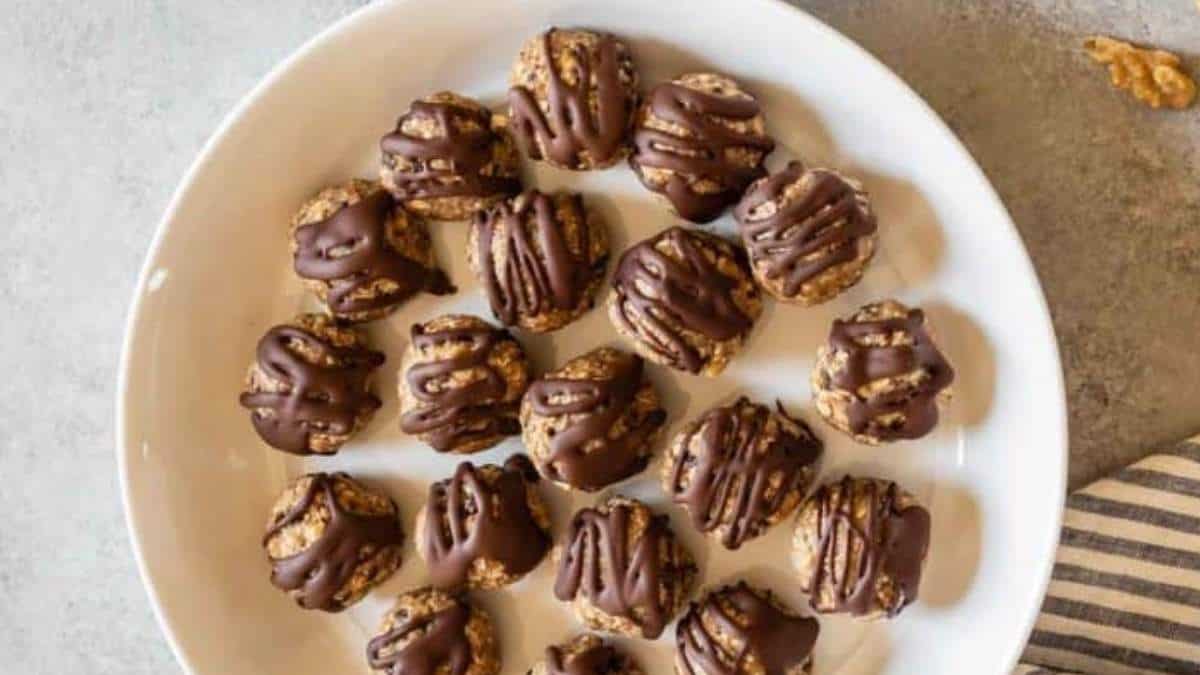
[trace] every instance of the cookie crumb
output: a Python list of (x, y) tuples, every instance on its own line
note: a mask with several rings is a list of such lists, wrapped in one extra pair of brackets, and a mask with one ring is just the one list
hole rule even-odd
[(1156, 109), (1165, 105), (1177, 109), (1183, 109), (1191, 105), (1196, 96), (1196, 83), (1182, 68), (1179, 56), (1163, 50), (1141, 48), (1130, 43), (1103, 36), (1091, 36), (1084, 41), (1084, 48), (1093, 60), (1108, 66), (1111, 82), (1117, 88), (1128, 90), (1139, 100)]

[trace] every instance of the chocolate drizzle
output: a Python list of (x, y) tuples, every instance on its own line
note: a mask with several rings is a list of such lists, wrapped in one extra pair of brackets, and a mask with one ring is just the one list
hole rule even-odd
[(514, 455), (506, 461), (501, 473), (490, 486), (481, 479), (474, 465), (469, 462), (460, 463), (451, 479), (432, 484), (425, 509), (423, 535), (418, 544), (427, 563), (433, 585), (447, 589), (460, 588), (467, 583), (470, 570), (476, 560), (485, 559), (499, 563), (507, 574), (522, 575), (533, 569), (540, 562), (550, 545), (549, 537), (534, 518), (527, 500), (527, 483), (537, 482), (537, 474), (525, 455)]
[(606, 614), (627, 618), (640, 626), (643, 637), (654, 639), (660, 635), (670, 618), (673, 607), (664, 604), (662, 590), (669, 589), (667, 596), (673, 595), (688, 562), (680, 559), (666, 516), (653, 514), (631, 551), (629, 540), (630, 521), (637, 506), (610, 502), (608, 514), (593, 508), (585, 508), (575, 514), (566, 538), (554, 588), (555, 597), (563, 601), (571, 601), (581, 594)]
[[(635, 334), (652, 350), (669, 358), (674, 366), (694, 373), (701, 369), (704, 359), (698, 350), (686, 340), (681, 331), (690, 330), (719, 341), (732, 339), (749, 332), (753, 321), (734, 303), (733, 293), (738, 283), (722, 272), (705, 254), (704, 248), (712, 248), (717, 256), (734, 256), (735, 251), (718, 238), (673, 227), (628, 249), (621, 258), (612, 282), (618, 297), (616, 318), (626, 330)], [(657, 250), (656, 245), (668, 241), (680, 259)]]
[[(787, 675), (802, 666), (807, 669), (819, 631), (819, 623), (815, 620), (786, 613), (750, 589), (743, 581), (734, 586), (724, 587), (707, 595), (700, 603), (693, 603), (676, 627), (677, 646), (682, 674), (687, 675), (734, 675), (750, 672), (745, 663), (751, 656), (761, 667), (764, 675)], [(732, 639), (737, 646), (737, 652), (726, 648), (714, 632)], [(706, 617), (716, 628), (711, 632), (703, 621)], [(732, 607), (732, 613), (726, 609), (726, 605)]]
[[(448, 675), (464, 675), (472, 664), (473, 652), (466, 630), (471, 611), (462, 600), (455, 598), (451, 606), (425, 617), (414, 617), (403, 614), (403, 618), (390, 630), (371, 639), (366, 648), (367, 659), (371, 668), (384, 671), (390, 675), (435, 675), (445, 665)], [(385, 655), (383, 650), (408, 638), (415, 634), (407, 644)]]
[[(266, 376), (286, 384), (287, 390), (282, 392), (252, 391), (241, 393), (240, 405), (255, 411), (251, 418), (257, 432), (272, 447), (304, 456), (313, 452), (310, 442), (311, 433), (345, 435), (351, 433), (359, 416), (379, 408), (382, 402), (368, 390), (369, 375), (386, 360), (382, 353), (359, 347), (335, 347), (302, 328), (282, 324), (269, 330), (257, 344), (257, 366)], [(290, 345), (298, 341), (322, 363), (312, 364)], [(275, 414), (268, 416), (258, 414), (257, 409), (271, 409)], [(331, 358), (337, 365), (326, 365)]]
[[(536, 315), (555, 310), (573, 310), (578, 306), (589, 283), (602, 274), (604, 259), (590, 265), (591, 235), (581, 197), (577, 193), (566, 200), (578, 224), (576, 240), (578, 253), (573, 252), (566, 238), (565, 224), (559, 222), (554, 201), (546, 195), (532, 189), (516, 201), (516, 205), (504, 201), (476, 214), (472, 225), (476, 231), (478, 260), (490, 305), (497, 318), (506, 325), (516, 325), (520, 316)], [(502, 225), (506, 252), (503, 269), (496, 268), (493, 244), (497, 226)]]
[[(897, 483), (873, 480), (856, 480), (846, 475), (835, 491), (824, 485), (813, 497), (819, 509), (817, 518), (818, 538), (814, 569), (807, 588), (814, 596), (814, 608), (819, 611), (848, 612), (857, 616), (868, 614), (879, 608), (892, 617), (917, 598), (923, 563), (927, 552), (931, 525), (929, 512), (919, 505), (898, 509), (899, 489)], [(877, 587), (882, 578), (888, 579), (895, 592), (894, 602), (880, 608)], [(832, 607), (818, 607), (816, 599), (822, 597), (822, 584), (828, 584), (832, 592)], [(865, 496), (856, 487), (865, 492), (867, 506), (861, 523), (855, 515), (855, 498)]]
[[(627, 91), (620, 78), (623, 57), (614, 36), (600, 33), (594, 58), (587, 48), (577, 45), (570, 48), (577, 66), (575, 85), (567, 85), (554, 60), (551, 39), (557, 29), (552, 28), (541, 36), (541, 54), (547, 70), (547, 111), (543, 111), (533, 93), (525, 86), (514, 86), (509, 91), (513, 133), (527, 155), (534, 159), (543, 159), (543, 149), (548, 160), (573, 169), (585, 169), (589, 159), (592, 166), (605, 164), (622, 150), (635, 101), (635, 96)], [(589, 100), (594, 93), (596, 103), (594, 112)]]
[[(520, 181), (510, 176), (485, 174), (484, 169), (494, 162), (494, 146), (502, 140), (491, 128), (491, 112), (484, 108), (476, 108), (448, 101), (414, 101), (407, 113), (398, 120), (396, 130), (381, 139), (380, 146), (383, 153), (405, 159), (411, 164), (411, 169), (394, 171), (395, 196), (402, 200), (468, 196), (483, 197), (500, 194), (517, 194), (521, 188)], [(442, 130), (441, 136), (427, 139), (403, 132), (405, 123), (413, 120), (429, 120)], [(466, 130), (460, 128), (459, 120), (473, 121), (479, 128)], [(434, 162), (445, 163), (445, 168), (436, 168)]]
[(262, 538), (264, 547), (275, 536), (291, 525), (302, 522), (318, 495), (322, 496), (330, 517), (320, 537), (301, 552), (285, 558), (272, 559), (271, 582), (284, 591), (298, 591), (297, 602), (301, 607), (334, 612), (343, 610), (344, 606), (336, 595), (351, 578), (366, 554), (391, 546), (400, 547), (403, 542), (403, 535), (394, 504), (392, 513), (374, 516), (357, 514), (347, 510), (337, 501), (334, 480), (353, 480), (343, 473), (313, 473), (304, 495), (288, 511), (277, 518)]
[(601, 642), (568, 658), (560, 647), (552, 646), (547, 647), (545, 653), (545, 659), (548, 675), (605, 675), (622, 672), (624, 657), (613, 647)]
[[(666, 421), (666, 411), (656, 409), (641, 417), (631, 417), (633, 403), (643, 383), (644, 362), (640, 357), (616, 351), (618, 356), (614, 362), (612, 375), (602, 379), (543, 378), (533, 383), (527, 393), (534, 413), (544, 416), (583, 415), (567, 428), (555, 434), (550, 441), (551, 454), (542, 468), (550, 478), (586, 491), (595, 491), (636, 474), (647, 466), (650, 454), (644, 444)], [(618, 439), (610, 436), (621, 419), (626, 419), (627, 430)]]
[[(469, 327), (429, 332), (420, 324), (414, 324), (411, 331), (412, 346), (419, 352), (435, 349), (439, 346), (456, 343), (467, 349), (461, 355), (446, 359), (413, 364), (404, 375), (410, 391), (424, 405), (401, 416), (401, 429), (410, 434), (426, 434), (428, 443), (436, 450), (446, 452), (474, 441), (498, 435), (505, 436), (519, 433), (520, 429), (516, 418), (517, 402), (504, 401), (507, 385), (503, 376), (488, 360), (495, 346), (502, 341), (513, 339), (507, 332), (490, 327)], [(447, 381), (454, 372), (474, 370), (483, 375), (461, 386), (450, 386)]]
[[(683, 437), (680, 455), (675, 459), (671, 481), (672, 501), (686, 506), (693, 523), (701, 531), (707, 532), (726, 526), (720, 540), (726, 548), (737, 549), (747, 540), (761, 534), (768, 526), (768, 519), (779, 510), (783, 502), (800, 484), (805, 477), (805, 469), (812, 467), (820, 457), (822, 446), (810, 432), (803, 436), (793, 434), (781, 427), (771, 434), (766, 429), (772, 413), (766, 406), (755, 404), (743, 397), (732, 405), (709, 410)], [(802, 420), (791, 420), (808, 432)], [(690, 479), (685, 487), (682, 481), (689, 475)], [(779, 414), (787, 417), (780, 404)], [(700, 432), (698, 447), (693, 446)], [(778, 484), (772, 484), (772, 479), (778, 477)]]
[(786, 189), (807, 177), (801, 162), (792, 162), (782, 171), (760, 182), (747, 193), (734, 212), (752, 261), (756, 264), (762, 263), (764, 274), (769, 280), (784, 277), (783, 293), (794, 296), (804, 284), (834, 266), (852, 261), (859, 255), (857, 241), (876, 233), (877, 223), (859, 191), (835, 172), (818, 168), (806, 173), (812, 179), (803, 195), (764, 218), (754, 219), (753, 210), (769, 203), (782, 201)]
[[(341, 316), (376, 310), (393, 306), (422, 290), (437, 295), (451, 294), (455, 289), (443, 272), (435, 268), (428, 268), (395, 250), (387, 238), (388, 223), (394, 204), (393, 198), (385, 190), (378, 190), (343, 208), (326, 220), (299, 226), (294, 233), (297, 248), (294, 254), (294, 270), (303, 278), (329, 282), (327, 302), (332, 312)], [(386, 291), (376, 288), (379, 281), (390, 281), (396, 288)]]
[[(657, 85), (651, 93), (647, 104), (653, 117), (685, 129), (690, 135), (684, 136), (643, 125), (638, 127), (634, 135), (635, 150), (630, 162), (647, 188), (666, 195), (681, 217), (693, 222), (707, 223), (719, 216), (726, 207), (736, 202), (750, 183), (765, 175), (761, 158), (752, 165), (739, 164), (729, 156), (729, 150), (740, 148), (760, 152), (763, 158), (774, 149), (774, 141), (767, 136), (752, 132), (739, 132), (712, 118), (716, 117), (735, 122), (749, 122), (762, 112), (755, 99), (709, 93), (672, 82)], [(672, 174), (664, 184), (650, 183), (643, 174), (642, 167), (670, 170)], [(697, 192), (691, 183), (701, 180), (712, 181), (720, 189), (710, 193)]]
[[(925, 435), (936, 426), (939, 416), (937, 402), (938, 394), (952, 383), (955, 373), (925, 330), (925, 316), (921, 309), (910, 309), (906, 316), (872, 321), (834, 320), (829, 339), (832, 348), (847, 354), (845, 366), (831, 374), (833, 385), (854, 395), (846, 410), (850, 430), (856, 434), (866, 434), (883, 440), (914, 439)], [(927, 376), (915, 384), (905, 384), (892, 391), (863, 397), (859, 389), (879, 379), (900, 377), (918, 370), (925, 372)], [(911, 344), (876, 346), (862, 344), (869, 336), (880, 336), (887, 340), (898, 331), (910, 336)], [(903, 415), (903, 420), (878, 420), (880, 416), (897, 415)]]

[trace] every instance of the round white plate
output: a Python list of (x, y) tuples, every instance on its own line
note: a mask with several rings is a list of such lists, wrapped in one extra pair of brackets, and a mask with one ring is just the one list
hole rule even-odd
[[(322, 187), (375, 172), (377, 140), (415, 97), (446, 88), (501, 104), (509, 65), (522, 41), (553, 24), (612, 30), (629, 41), (646, 84), (689, 70), (710, 69), (732, 74), (760, 97), (779, 149), (770, 160), (774, 169), (793, 156), (860, 176), (874, 199), (881, 222), (882, 250), (859, 287), (815, 310), (770, 303), (746, 350), (717, 381), (652, 368), (671, 411), (671, 431), (712, 404), (743, 394), (782, 403), (806, 417), (826, 442), (825, 478), (850, 471), (898, 479), (931, 506), (935, 528), (920, 600), (895, 621), (866, 625), (839, 617), (821, 617), (817, 674), (1001, 675), (1013, 665), (1036, 614), (1057, 539), (1066, 463), (1065, 405), (1055, 340), (1039, 285), (1009, 217), (978, 167), (935, 114), (895, 76), (844, 37), (799, 11), (768, 0), (610, 0), (595, 2), (460, 0), (374, 4), (332, 27), (277, 69), (225, 121), (179, 188), (154, 241), (133, 303), (119, 385), (118, 450), (129, 526), (147, 587), (166, 634), (181, 661), (194, 673), (364, 673), (363, 644), (394, 595), (422, 584), (426, 574), (410, 543), (402, 570), (363, 602), (339, 616), (303, 611), (270, 585), (259, 541), (269, 505), (288, 477), (311, 467), (348, 471), (384, 488), (400, 502), (408, 531), (429, 482), (450, 475), (458, 459), (437, 454), (398, 432), (395, 369), (409, 324), (447, 311), (490, 314), (464, 260), (465, 225), (445, 224), (433, 229), (439, 255), (461, 292), (448, 298), (419, 297), (368, 330), (390, 356), (378, 386), (385, 405), (366, 432), (336, 456), (300, 462), (268, 448), (256, 437), (236, 397), (262, 331), (313, 305), (291, 274), (285, 235), (291, 212)], [(832, 319), (860, 304), (891, 295), (924, 306), (958, 374), (954, 403), (936, 432), (923, 440), (875, 449), (856, 445), (818, 420), (811, 406), (807, 372)], [(475, 596), (496, 620), (506, 674), (524, 673), (546, 645), (582, 629), (549, 592), (553, 570), (545, 564), (511, 589)], [(706, 544), (656, 487), (657, 466), (616, 489), (665, 509), (700, 560), (704, 585), (743, 577), (772, 588), (797, 607), (803, 606), (787, 561), (788, 524), (734, 554)], [(531, 166), (530, 185), (581, 190), (609, 220), (617, 252), (675, 222), (623, 164), (605, 172), (578, 174)], [(554, 336), (522, 338), (543, 370), (599, 344), (619, 342), (602, 311), (594, 311)], [(622, 640), (652, 675), (670, 673), (673, 631), (654, 642)], [(548, 489), (558, 531), (584, 498)], [(520, 449), (516, 439), (475, 458), (489, 462)], [(728, 215), (715, 228), (729, 231)]]

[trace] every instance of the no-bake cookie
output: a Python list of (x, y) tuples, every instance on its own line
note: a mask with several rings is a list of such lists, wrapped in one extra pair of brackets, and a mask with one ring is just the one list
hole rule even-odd
[(609, 315), (619, 333), (633, 342), (638, 353), (653, 362), (688, 372), (714, 376), (722, 372), (730, 360), (740, 349), (762, 310), (762, 300), (741, 250), (722, 238), (702, 232), (673, 227), (630, 248), (622, 255), (612, 281), (613, 289), (608, 301)]
[(595, 507), (582, 509), (573, 516), (569, 528), (555, 554), (559, 566), (553, 592), (559, 600), (571, 603), (576, 616), (590, 629), (634, 637), (656, 638), (683, 607), (695, 581), (697, 569), (690, 553), (678, 542), (665, 515), (655, 515), (642, 502), (614, 495)]
[(819, 633), (817, 620), (800, 616), (786, 607), (770, 592), (753, 588), (744, 582), (710, 591), (698, 602), (693, 602), (676, 627), (675, 671), (677, 675), (800, 675), (810, 673), (812, 666), (812, 651)]
[(495, 589), (513, 583), (535, 568), (550, 548), (549, 515), (537, 491), (538, 475), (525, 455), (513, 455), (502, 466), (490, 464), (477, 467), (469, 462), (461, 462), (451, 478), (430, 485), (428, 500), (416, 518), (415, 538), (418, 552), (426, 563), (433, 586), (449, 590), (467, 588), (485, 590)]
[(841, 481), (824, 485), (800, 507), (793, 542), (793, 562), (797, 569), (801, 588), (810, 595), (812, 609), (824, 613), (845, 613), (864, 619), (894, 617), (917, 598), (923, 566), (928, 550), (930, 534), (930, 513), (893, 481), (845, 476)]
[(828, 423), (863, 443), (874, 445), (897, 440), (919, 438), (931, 432), (939, 420), (939, 410), (949, 402), (954, 371), (935, 343), (922, 309), (911, 309), (894, 299), (865, 305), (845, 319), (834, 320), (827, 344), (819, 348), (811, 380), (817, 410)]
[(472, 453), (488, 448), (519, 432), (518, 407), (530, 379), (529, 365), (523, 349), (510, 334), (476, 317), (467, 315), (445, 315), (411, 327), (411, 341), (402, 358), (399, 381), (401, 430), (418, 437), (439, 452)]
[(546, 647), (544, 660), (536, 662), (529, 670), (527, 675), (643, 675), (643, 671), (632, 657), (599, 637), (591, 634), (582, 634), (566, 642)]
[(545, 194), (532, 190), (478, 212), (473, 218), (468, 240), (468, 261), (483, 287), (494, 315), (503, 324), (541, 333), (556, 330), (576, 319), (593, 306), (596, 293), (601, 285), (609, 253), (606, 226), (595, 212), (585, 208), (581, 195), (569, 193)]
[(439, 92), (412, 103), (408, 111), (400, 117), (393, 132), (386, 135), (380, 140), (381, 158), (380, 180), (389, 192), (411, 212), (436, 220), (464, 220), (477, 210), (505, 197), (520, 193), (519, 156), (504, 119), (475, 100), (450, 92)]
[(294, 598), (301, 607), (336, 612), (356, 603), (372, 588), (387, 579), (400, 565), (404, 536), (396, 504), (388, 497), (363, 485), (343, 473), (314, 473), (299, 477), (286, 488), (273, 505), (263, 543), (271, 567), (271, 582)]
[(356, 179), (342, 186), (326, 189), (304, 204), (291, 221), (291, 247), (295, 272), (339, 320), (356, 322), (373, 320), (385, 316), (410, 297), (422, 291), (440, 295), (453, 292), (454, 288), (444, 273), (437, 268), (427, 230), (421, 221), (396, 205), (391, 195), (377, 183)]
[(711, 73), (691, 73), (655, 86), (637, 113), (633, 153), (629, 161), (642, 183), (649, 189), (664, 196), (675, 212), (682, 218), (697, 223), (709, 223), (738, 200), (748, 185), (765, 174), (763, 163), (775, 144), (766, 133), (764, 119), (758, 101), (731, 78)]
[(638, 356), (610, 348), (599, 348), (569, 361), (559, 369), (545, 375), (530, 385), (521, 405), (521, 422), (523, 442), (543, 475), (561, 487), (595, 491), (641, 472), (647, 465), (667, 417), (654, 386), (644, 374), (644, 361)]
[(521, 49), (510, 76), (510, 127), (523, 151), (532, 159), (538, 159), (560, 168), (578, 170), (597, 169), (613, 165), (628, 154), (630, 130), (638, 99), (638, 79), (629, 48), (611, 34), (553, 28), (527, 41)]
[(366, 647), (366, 657), (372, 672), (381, 675), (497, 675), (500, 670), (500, 659), (492, 622), (483, 611), (468, 604), (467, 599), (430, 588), (422, 588), (399, 595), (394, 607), (385, 615), (378, 631)]
[(877, 224), (866, 194), (858, 183), (830, 169), (805, 169), (800, 162), (792, 162), (784, 170), (753, 183), (738, 204), (735, 213), (755, 278), (768, 293), (779, 300), (808, 306), (827, 301), (859, 281), (877, 246)]
[(662, 476), (664, 488), (673, 501), (687, 509), (694, 526), (730, 549), (736, 549), (791, 514), (800, 503), (812, 481), (823, 446), (803, 421), (788, 415), (780, 405), (777, 411), (743, 397), (732, 404), (713, 408), (685, 426), (672, 442)]
[(338, 326), (332, 318), (322, 314), (302, 314), (289, 323), (273, 327), (258, 341), (256, 360), (249, 370), (240, 403), (251, 411), (251, 420), (260, 437), (272, 447), (294, 454), (332, 454), (367, 424), (382, 403), (370, 390), (371, 375), (384, 361), (384, 355), (368, 348), (365, 338), (354, 328)]

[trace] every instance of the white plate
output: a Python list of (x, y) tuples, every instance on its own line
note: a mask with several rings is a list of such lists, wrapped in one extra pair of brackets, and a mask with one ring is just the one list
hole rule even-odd
[[(300, 202), (326, 185), (374, 173), (376, 142), (414, 97), (449, 88), (498, 104), (503, 98), (507, 69), (521, 42), (551, 24), (610, 29), (630, 41), (646, 83), (692, 69), (714, 69), (735, 75), (762, 99), (771, 132), (780, 143), (772, 167), (792, 156), (858, 174), (872, 194), (882, 223), (882, 250), (860, 286), (816, 310), (770, 304), (745, 353), (716, 382), (652, 369), (666, 394), (674, 425), (742, 391), (766, 400), (777, 398), (809, 418), (827, 444), (826, 477), (849, 470), (899, 479), (932, 507), (934, 536), (920, 601), (893, 622), (867, 625), (825, 617), (817, 650), (817, 674), (1000, 675), (1013, 666), (1037, 610), (1057, 538), (1066, 462), (1065, 406), (1055, 339), (1034, 273), (1009, 218), (980, 170), (940, 120), (894, 75), (835, 31), (780, 3), (679, 0), (531, 1), (460, 0), (374, 4), (332, 27), (277, 69), (224, 122), (180, 187), (153, 243), (134, 302), (121, 370), (118, 449), (129, 526), (147, 587), (166, 634), (181, 661), (194, 673), (364, 673), (363, 642), (395, 594), (423, 583), (424, 567), (410, 548), (401, 572), (357, 606), (339, 616), (302, 611), (269, 584), (259, 540), (269, 504), (286, 479), (306, 467), (260, 443), (235, 398), (257, 339), (266, 328), (311, 305), (289, 270), (285, 224)], [(958, 373), (954, 405), (935, 434), (923, 440), (875, 449), (854, 445), (815, 418), (806, 381), (812, 358), (833, 317), (864, 302), (891, 295), (925, 306)], [(394, 371), (408, 325), (443, 311), (489, 312), (465, 264), (463, 225), (436, 227), (437, 251), (462, 292), (449, 298), (421, 297), (369, 330), (391, 357), (379, 387), (386, 404), (366, 433), (335, 457), (310, 461), (321, 468), (347, 470), (389, 490), (401, 505), (409, 531), (428, 482), (451, 474), (456, 459), (438, 455), (398, 432)], [(545, 645), (581, 629), (548, 592), (552, 570), (545, 564), (512, 589), (478, 596), (499, 626), (506, 674), (523, 673)], [(801, 605), (785, 554), (788, 525), (734, 554), (705, 545), (676, 509), (664, 506), (652, 468), (621, 489), (669, 510), (678, 530), (699, 555), (705, 584), (746, 576)], [(608, 171), (579, 175), (538, 167), (533, 185), (580, 189), (609, 217), (617, 250), (673, 223), (623, 165)], [(542, 369), (617, 337), (601, 312), (595, 311), (558, 334), (525, 340)], [(670, 673), (671, 630), (655, 643), (625, 641), (653, 675)], [(556, 529), (585, 498), (567, 500), (555, 492)], [(477, 459), (492, 460), (520, 448), (514, 439)]]

